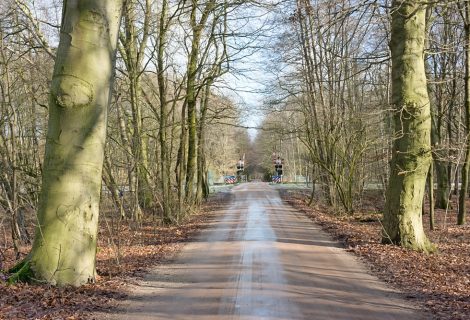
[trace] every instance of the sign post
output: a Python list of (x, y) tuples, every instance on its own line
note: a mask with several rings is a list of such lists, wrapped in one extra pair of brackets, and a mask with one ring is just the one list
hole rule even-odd
[(273, 161), (276, 175), (274, 176), (273, 177), (273, 183), (282, 183), (283, 171), (283, 159), (281, 159), (278, 155), (276, 159), (276, 153), (273, 153)]
[(245, 158), (245, 154), (241, 157), (237, 163), (237, 180), (238, 182), (242, 182), (243, 172), (244, 174)]

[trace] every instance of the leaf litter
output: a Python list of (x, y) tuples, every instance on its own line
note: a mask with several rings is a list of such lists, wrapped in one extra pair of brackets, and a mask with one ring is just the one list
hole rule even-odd
[(423, 215), (423, 223), (427, 236), (437, 246), (438, 252), (434, 254), (427, 254), (405, 249), (392, 245), (381, 244), (381, 203), (380, 196), (374, 197), (353, 215), (343, 215), (319, 203), (312, 206), (307, 205), (307, 195), (298, 191), (284, 191), (280, 193), (285, 201), (306, 215), (334, 238), (342, 243), (347, 250), (360, 257), (376, 276), (404, 294), (405, 298), (420, 306), (426, 313), (429, 319), (458, 320), (470, 319), (470, 225), (456, 226), (456, 212), (436, 209), (436, 230), (429, 230), (429, 214)]
[[(152, 216), (138, 224), (123, 221), (119, 222), (112, 219), (113, 215), (108, 212), (100, 217), (99, 240), (97, 254), (97, 273), (96, 282), (79, 287), (59, 287), (21, 283), (11, 285), (7, 284), (8, 273), (0, 270), (0, 319), (62, 319), (66, 320), (89, 319), (92, 312), (104, 312), (115, 307), (129, 296), (131, 285), (136, 283), (153, 267), (173, 257), (196, 231), (204, 227), (216, 211), (228, 202), (230, 197), (228, 193), (221, 193), (213, 196), (204, 204), (199, 212), (194, 213), (178, 226), (167, 226), (159, 225)], [(3, 243), (0, 246), (0, 260), (1, 268), (7, 270), (19, 262), (15, 257), (11, 244)], [(23, 258), (29, 251), (31, 246), (25, 246), (21, 248)], [(4, 239), (11, 239), (6, 234)]]

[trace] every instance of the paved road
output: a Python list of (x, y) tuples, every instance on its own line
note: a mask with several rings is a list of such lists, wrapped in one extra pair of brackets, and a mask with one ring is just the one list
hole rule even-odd
[(218, 215), (217, 219), (192, 242), (186, 245), (174, 262), (154, 270), (135, 290), (134, 295), (113, 314), (109, 314), (104, 318), (115, 319), (262, 319), (421, 319), (414, 309), (401, 300), (381, 282), (369, 275), (363, 265), (342, 249), (315, 225), (302, 214), (283, 204), (276, 190), (264, 183), (242, 184), (233, 189), (234, 197), (232, 205)]

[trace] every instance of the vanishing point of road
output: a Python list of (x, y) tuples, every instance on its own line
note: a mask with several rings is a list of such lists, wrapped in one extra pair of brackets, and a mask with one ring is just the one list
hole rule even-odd
[(234, 187), (232, 204), (218, 214), (208, 227), (189, 243), (172, 262), (155, 268), (136, 288), (127, 301), (111, 314), (106, 314), (105, 319), (215, 319), (219, 320), (238, 319), (250, 320), (265, 319), (359, 319), (363, 320), (392, 319), (421, 319), (422, 315), (376, 278), (370, 275), (365, 267), (354, 257), (343, 249), (317, 226), (301, 213), (282, 203), (277, 190), (265, 183), (248, 183)]

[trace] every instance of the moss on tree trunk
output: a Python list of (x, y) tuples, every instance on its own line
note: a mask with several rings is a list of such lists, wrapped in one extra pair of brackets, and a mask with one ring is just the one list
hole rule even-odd
[(392, 56), (392, 99), (394, 114), (395, 133), (389, 183), (387, 190), (383, 224), (383, 242), (389, 242), (420, 251), (430, 252), (435, 249), (424, 233), (422, 222), (422, 207), (427, 175), (431, 159), (431, 143), (430, 139), (431, 123), (430, 106), (427, 90), (424, 60), (425, 28), (425, 1), (395, 0), (392, 6), (392, 32), (390, 45)]

